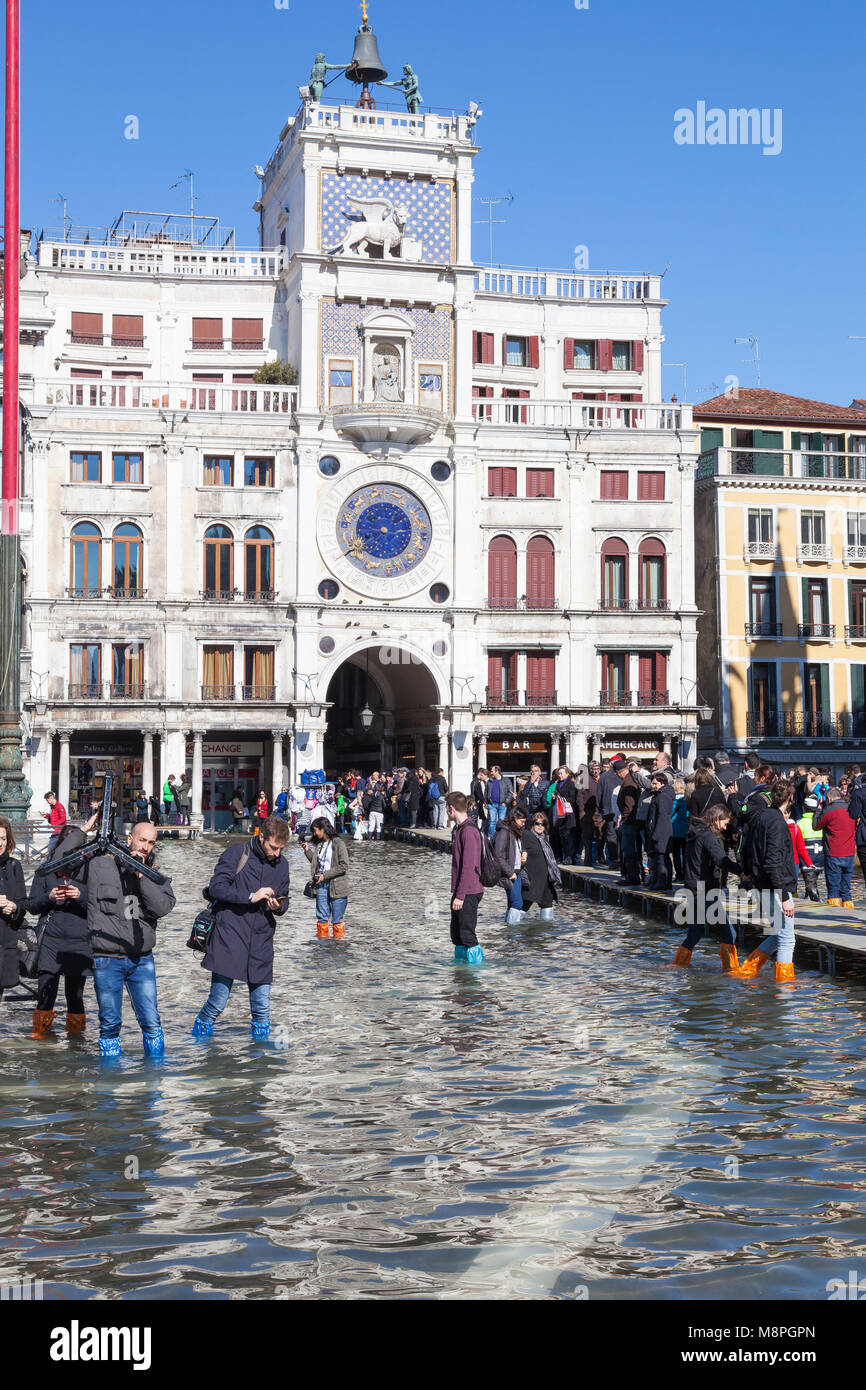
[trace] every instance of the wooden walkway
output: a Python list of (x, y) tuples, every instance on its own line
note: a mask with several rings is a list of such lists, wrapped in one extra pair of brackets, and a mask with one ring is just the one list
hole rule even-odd
[[(850, 911), (798, 898), (796, 908), (795, 934), (798, 941), (817, 949), (819, 969), (831, 975), (836, 973), (838, 951), (850, 964), (859, 957), (866, 962), (866, 918), (861, 910)], [(605, 904), (619, 905), (636, 915), (663, 919), (675, 927), (676, 895), (672, 892), (649, 891), (643, 887), (619, 884), (619, 870), (560, 865), (564, 888)], [(748, 894), (731, 893), (727, 902), (731, 921), (737, 925), (738, 944), (744, 945), (747, 931), (757, 937), (764, 934), (768, 923), (754, 907)], [(450, 854), (451, 831), (447, 830), (397, 828), (391, 832), (396, 839)]]

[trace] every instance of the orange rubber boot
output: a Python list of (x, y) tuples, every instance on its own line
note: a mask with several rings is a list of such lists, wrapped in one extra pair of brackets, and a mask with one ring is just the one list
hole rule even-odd
[(317, 937), (322, 938), (327, 938), (329, 935), (329, 923), (318, 921), (317, 924)]
[(66, 1030), (68, 1035), (77, 1035), (84, 1032), (86, 1023), (86, 1014), (66, 1013)]
[(850, 900), (846, 900), (842, 902), (842, 906), (844, 909), (853, 910), (854, 908), (854, 902)]
[(739, 964), (736, 945), (725, 943), (720, 943), (719, 947), (719, 951), (723, 972), (728, 973), (739, 968)]
[(743, 963), (729, 972), (731, 978), (747, 979), (754, 978), (769, 958), (768, 955), (756, 949), (752, 951)]
[(793, 983), (795, 979), (793, 962), (783, 963), (776, 961), (775, 966), (775, 981), (778, 983), (782, 982)]
[(31, 1038), (38, 1039), (43, 1039), (52, 1036), (52, 1026), (54, 1015), (54, 1010), (45, 1011), (36, 1009), (33, 1013)]
[(345, 924), (343, 921), (333, 924), (333, 936), (335, 940), (339, 939), (341, 940), (345, 939)]
[(675, 966), (680, 966), (685, 967), (690, 965), (692, 955), (692, 951), (684, 946), (680, 946), (677, 951), (673, 962), (671, 963)]
[(842, 900), (839, 898), (828, 898), (827, 906), (842, 906)]

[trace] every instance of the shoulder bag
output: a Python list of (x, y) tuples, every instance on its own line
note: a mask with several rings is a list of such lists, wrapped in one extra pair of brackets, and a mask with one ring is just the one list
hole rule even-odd
[[(187, 947), (198, 953), (206, 953), (212, 935), (215, 922), (216, 908), (215, 904), (209, 903), (207, 907), (198, 914), (193, 922), (189, 938), (186, 943)], [(248, 845), (243, 851), (233, 878), (233, 882), (238, 878), (249, 858), (250, 850)]]

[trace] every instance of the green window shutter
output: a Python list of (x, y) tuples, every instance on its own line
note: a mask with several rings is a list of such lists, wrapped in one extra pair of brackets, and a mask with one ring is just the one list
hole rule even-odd
[(809, 619), (809, 581), (807, 577), (801, 578), (802, 596), (802, 615), (801, 622), (808, 625)]
[(702, 428), (701, 433), (701, 453), (722, 446), (723, 442), (723, 429), (713, 427), (711, 428)]
[[(783, 475), (783, 453), (775, 453), (761, 454), (755, 454), (754, 473), (759, 474)], [(753, 433), (753, 447), (757, 450), (777, 449), (781, 450), (783, 445), (783, 433), (779, 431), (772, 431), (755, 429)]]
[(862, 664), (851, 664), (851, 713), (853, 717), (853, 736), (862, 738), (866, 721), (866, 667)]
[(769, 698), (769, 712), (771, 724), (775, 724), (778, 709), (776, 680), (777, 674), (777, 669), (774, 663), (767, 663)]
[(795, 451), (799, 451), (801, 447), (801, 431), (791, 431), (791, 449)]
[(829, 714), (831, 705), (830, 694), (829, 665), (822, 663), (820, 669), (821, 712), (826, 715)]

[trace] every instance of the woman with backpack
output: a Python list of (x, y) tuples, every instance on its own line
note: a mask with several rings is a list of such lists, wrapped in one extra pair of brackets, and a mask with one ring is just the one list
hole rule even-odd
[(558, 900), (558, 890), (561, 886), (561, 875), (549, 839), (549, 820), (543, 812), (539, 811), (533, 814), (523, 836), (522, 846), (526, 853), (525, 867), (526, 879), (523, 886), (523, 908), (525, 913), (536, 902), (539, 907), (541, 920), (553, 920), (554, 912), (553, 903)]
[(733, 816), (728, 806), (713, 805), (707, 809), (703, 817), (695, 816), (690, 817), (685, 849), (684, 878), (687, 906), (689, 910), (689, 929), (683, 942), (676, 952), (673, 964), (677, 966), (689, 966), (694, 948), (703, 936), (707, 925), (718, 925), (721, 937), (719, 950), (723, 971), (730, 972), (737, 968), (736, 932), (729, 920), (720, 885), (722, 870), (739, 872), (739, 865), (725, 853), (724, 839)]
[[(87, 922), (87, 886), (81, 869), (73, 875), (51, 872), (34, 876), (27, 902), (27, 912), (44, 920), (35, 968), (38, 972), (37, 1000), (33, 1016), (31, 1038), (45, 1038), (51, 1035), (55, 1005), (61, 977), (63, 977), (67, 1010), (65, 1022), (67, 1034), (76, 1035), (84, 1032), (86, 1020), (83, 998), (87, 975), (92, 968), (93, 958)], [(82, 847), (87, 841), (87, 835), (77, 827), (67, 824), (62, 830), (45, 866)]]
[(685, 796), (686, 784), (683, 778), (676, 776), (673, 783), (674, 793), (674, 801), (671, 818), (671, 838), (670, 845), (675, 881), (683, 882), (685, 862), (685, 847), (690, 815), (689, 807)]
[(495, 833), (493, 850), (502, 872), (500, 882), (506, 893), (507, 907), (505, 921), (506, 925), (520, 924), (524, 917), (523, 886), (523, 867), (528, 856), (522, 842), (526, 826), (526, 812), (515, 806), (509, 812), (505, 821), (499, 825)]

